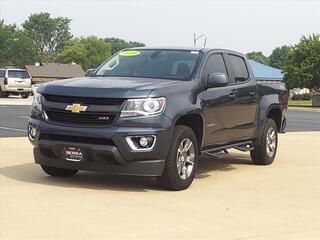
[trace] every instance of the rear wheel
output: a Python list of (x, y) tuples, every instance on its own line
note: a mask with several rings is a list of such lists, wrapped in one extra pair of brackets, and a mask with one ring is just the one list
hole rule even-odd
[(5, 98), (9, 96), (9, 93), (1, 91), (1, 88), (0, 90), (0, 97), (4, 97)]
[(28, 93), (22, 93), (20, 94), (23, 99), (24, 97), (24, 99), (29, 97), (30, 94)]
[(276, 155), (277, 149), (278, 138), (277, 133), (277, 128), (276, 124), (273, 119), (267, 118), (264, 130), (262, 136), (262, 138), (259, 145), (254, 146), (254, 151), (253, 149), (250, 153), (253, 163), (259, 165), (268, 165), (272, 163)]
[(175, 127), (168, 154), (166, 160), (166, 164), (164, 169), (163, 174), (159, 179), (161, 184), (164, 188), (177, 191), (186, 189), (190, 186), (195, 176), (196, 171), (197, 167), (198, 155), (198, 149), (197, 140), (194, 133), (190, 127), (184, 126)]
[(46, 172), (48, 175), (58, 177), (69, 177), (74, 175), (79, 171), (77, 170), (69, 169), (59, 168), (47, 166), (41, 165), (42, 168), (44, 172)]

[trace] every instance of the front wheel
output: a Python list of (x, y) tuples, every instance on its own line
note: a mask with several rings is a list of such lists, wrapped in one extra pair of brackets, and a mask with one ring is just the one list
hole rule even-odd
[(250, 153), (253, 163), (259, 165), (269, 165), (273, 162), (276, 155), (277, 149), (278, 138), (277, 133), (277, 128), (276, 124), (273, 119), (267, 118), (264, 130), (262, 134), (262, 138), (259, 145), (254, 146), (254, 151), (253, 149)]
[(42, 168), (44, 172), (46, 172), (48, 175), (58, 177), (70, 177), (74, 175), (79, 171), (77, 170), (69, 169), (59, 168), (47, 166), (41, 165)]
[(178, 125), (180, 126), (175, 127), (168, 154), (166, 160), (166, 164), (162, 175), (160, 178), (160, 183), (164, 188), (177, 191), (186, 189), (190, 186), (194, 179), (197, 167), (198, 155), (198, 146), (196, 137), (192, 129), (186, 126), (182, 126)]

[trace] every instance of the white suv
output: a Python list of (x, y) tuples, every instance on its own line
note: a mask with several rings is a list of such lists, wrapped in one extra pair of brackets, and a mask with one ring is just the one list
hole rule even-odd
[(28, 98), (31, 92), (32, 92), (32, 87), (31, 89), (32, 82), (30, 74), (25, 70), (21, 69), (0, 69), (0, 97), (8, 97), (10, 93), (11, 94), (18, 95), (20, 94), (22, 98)]

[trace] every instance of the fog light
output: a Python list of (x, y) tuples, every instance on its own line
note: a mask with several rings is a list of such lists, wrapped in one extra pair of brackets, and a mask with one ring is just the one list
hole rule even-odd
[(126, 137), (126, 140), (128, 144), (133, 151), (151, 151), (153, 148), (155, 144), (156, 140), (156, 136), (152, 135), (149, 135), (145, 136), (130, 136)]
[(141, 137), (139, 142), (140, 146), (145, 147), (148, 145), (148, 139), (145, 137)]

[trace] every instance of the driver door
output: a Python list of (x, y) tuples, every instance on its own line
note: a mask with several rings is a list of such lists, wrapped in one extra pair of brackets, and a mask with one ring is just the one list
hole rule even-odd
[[(208, 88), (204, 91), (203, 98), (203, 110), (205, 126), (204, 127), (204, 145), (208, 146), (213, 145), (217, 145), (224, 144), (228, 142), (230, 138), (230, 130), (235, 126), (236, 122), (236, 118), (234, 114), (235, 106), (236, 90), (237, 92), (236, 86), (230, 85), (219, 87)], [(225, 74), (226, 78), (229, 79), (230, 75), (227, 70), (224, 55), (221, 53), (212, 53), (208, 58), (205, 65), (202, 76), (204, 78), (207, 80), (207, 76), (211, 73), (221, 73)]]

